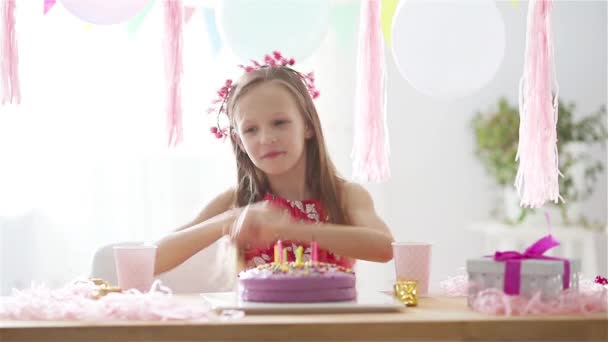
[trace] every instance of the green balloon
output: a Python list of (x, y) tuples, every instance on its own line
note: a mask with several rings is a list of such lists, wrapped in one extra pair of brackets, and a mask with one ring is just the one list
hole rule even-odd
[(329, 24), (330, 1), (324, 0), (225, 0), (218, 3), (217, 14), (218, 27), (222, 40), (235, 56), (244, 61), (252, 59), (260, 60), (264, 55), (278, 49), (285, 57), (293, 57), (297, 60), (307, 59), (318, 48), (325, 37)]
[(336, 6), (332, 9), (331, 15), (332, 27), (336, 34), (338, 42), (342, 48), (349, 48), (353, 47), (356, 40), (357, 31), (360, 8), (359, 2), (352, 2)]

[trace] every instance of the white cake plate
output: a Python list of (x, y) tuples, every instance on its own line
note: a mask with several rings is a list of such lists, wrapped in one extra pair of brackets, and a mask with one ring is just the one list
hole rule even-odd
[(240, 300), (235, 292), (217, 292), (215, 293), (202, 293), (201, 295), (204, 301), (214, 310), (220, 311), (225, 310), (241, 310), (247, 313), (342, 313), (346, 312), (350, 313), (361, 312), (389, 312), (400, 311), (406, 307), (392, 296), (385, 293), (380, 292), (358, 293), (357, 299), (352, 301), (332, 302), (308, 303), (278, 303), (256, 302), (248, 302)]

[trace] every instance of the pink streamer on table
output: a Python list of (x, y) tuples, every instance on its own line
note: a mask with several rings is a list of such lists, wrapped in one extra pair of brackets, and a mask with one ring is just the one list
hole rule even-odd
[(181, 76), (183, 71), (182, 60), (182, 49), (183, 41), (182, 37), (183, 19), (183, 9), (181, 0), (164, 0), (165, 18), (165, 69), (168, 86), (167, 111), (167, 125), (169, 140), (169, 146), (176, 146), (181, 142), (183, 137), (182, 118), (181, 95)]
[(352, 153), (353, 161), (353, 177), (362, 181), (380, 182), (387, 181), (390, 177), (388, 129), (386, 125), (385, 90), (385, 66), (382, 35), (380, 21), (380, 10), (381, 2), (377, 0), (361, 1), (360, 27), (358, 41), (357, 70), (357, 79), (355, 101), (355, 123), (353, 149)]
[(440, 282), (441, 293), (443, 296), (452, 297), (466, 296), (468, 294), (469, 286), (468, 277), (466, 273), (462, 267), (458, 275), (450, 276), (445, 280)]
[(155, 281), (149, 292), (143, 293), (133, 289), (120, 293), (110, 293), (98, 299), (94, 299), (98, 287), (92, 282), (88, 280), (77, 280), (59, 289), (52, 290), (43, 285), (32, 285), (30, 289), (20, 290), (14, 289), (12, 296), (0, 298), (0, 319), (25, 320), (142, 320), (146, 321), (191, 320), (198, 321), (235, 319), (243, 316), (242, 311), (227, 311), (217, 314), (202, 300), (197, 300), (190, 302), (179, 302), (172, 294), (170, 289), (162, 285), (159, 280)]
[[(476, 311), (486, 314), (511, 316), (516, 315), (555, 315), (578, 314), (588, 314), (604, 312), (608, 311), (608, 285), (601, 285), (589, 280), (581, 280), (578, 291), (571, 289), (564, 291), (554, 299), (542, 301), (540, 292), (529, 298), (504, 294), (503, 289), (491, 288), (480, 291), (472, 301), (471, 308)], [(442, 291), (441, 295), (455, 297), (468, 295), (469, 284), (465, 276), (459, 275), (447, 279), (441, 282)]]
[(50, 9), (56, 4), (56, 0), (44, 0), (44, 5), (43, 14), (47, 14)]
[(520, 81), (519, 94), (519, 109), (520, 115), (519, 142), (516, 159), (520, 162), (515, 181), (515, 186), (519, 194), (521, 206), (536, 208), (540, 207), (548, 200), (557, 203), (561, 198), (559, 191), (559, 168), (557, 142), (558, 99), (559, 91), (555, 74), (551, 13), (553, 5), (553, 0), (530, 0), (528, 9), (526, 47), (523, 76)]
[(8, 103), (12, 103), (16, 104), (20, 103), (21, 94), (20, 93), (20, 85), (18, 69), (19, 62), (15, 28), (15, 14), (16, 0), (3, 0), (1, 4), (3, 29), (2, 30), (2, 41), (0, 46), (0, 50), (2, 63), (1, 71), (2, 85), (2, 104)]
[(540, 291), (530, 298), (526, 298), (522, 296), (511, 296), (507, 295), (499, 289), (487, 289), (480, 292), (473, 301), (472, 308), (476, 311), (487, 314), (498, 315), (541, 315), (582, 314), (587, 314), (603, 312), (607, 311), (608, 303), (607, 288), (594, 287), (594, 289), (586, 290), (572, 291), (568, 290), (559, 295), (556, 299), (548, 301), (542, 301)]

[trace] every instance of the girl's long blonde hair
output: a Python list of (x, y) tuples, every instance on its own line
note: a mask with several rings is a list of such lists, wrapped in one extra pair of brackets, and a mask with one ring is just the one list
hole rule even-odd
[(230, 137), (237, 164), (237, 186), (235, 190), (234, 203), (235, 207), (241, 207), (261, 200), (266, 193), (270, 191), (268, 182), (263, 172), (256, 167), (243, 149), (237, 143), (235, 135), (235, 126), (234, 109), (239, 99), (255, 86), (267, 81), (277, 81), (281, 84), (291, 93), (297, 104), (306, 125), (312, 129), (314, 134), (311, 138), (306, 140), (306, 172), (305, 176), (307, 188), (313, 196), (321, 201), (326, 217), (322, 218), (330, 223), (345, 224), (348, 220), (341, 205), (340, 191), (343, 180), (340, 176), (328, 155), (318, 114), (309, 92), (299, 73), (289, 67), (281, 66), (279, 67), (263, 67), (253, 71), (245, 73), (233, 87), (228, 95), (226, 106), (226, 113), (230, 121), (231, 132)]

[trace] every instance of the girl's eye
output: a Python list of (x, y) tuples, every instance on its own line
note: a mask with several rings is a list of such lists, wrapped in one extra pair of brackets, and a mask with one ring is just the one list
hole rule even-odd
[(251, 128), (247, 128), (245, 131), (245, 133), (253, 133), (258, 129), (254, 127), (249, 127)]
[(279, 120), (275, 121), (275, 124), (278, 126), (283, 125), (287, 123), (289, 123), (285, 120)]

